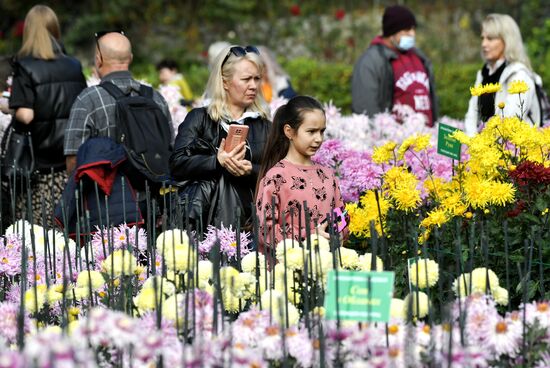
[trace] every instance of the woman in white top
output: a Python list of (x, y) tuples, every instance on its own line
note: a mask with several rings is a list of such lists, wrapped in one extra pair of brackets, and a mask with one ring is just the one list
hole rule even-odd
[[(515, 21), (509, 15), (501, 14), (489, 14), (482, 23), (481, 44), (481, 54), (485, 62), (483, 68), (478, 71), (475, 84), (501, 83), (501, 91), (494, 94), (485, 94), (481, 96), (472, 96), (469, 102), (469, 107), (465, 119), (466, 133), (471, 136), (477, 134), (480, 123), (484, 123), (495, 114), (500, 114), (499, 103), (504, 102), (503, 114), (508, 117), (517, 116), (534, 125), (540, 125), (540, 109), (535, 88), (535, 80), (538, 76), (532, 71), (529, 59), (526, 53), (519, 28)], [(523, 102), (523, 112), (520, 106), (520, 97), (516, 94), (508, 94), (509, 84), (513, 81), (524, 81), (529, 88), (527, 92), (520, 95)]]

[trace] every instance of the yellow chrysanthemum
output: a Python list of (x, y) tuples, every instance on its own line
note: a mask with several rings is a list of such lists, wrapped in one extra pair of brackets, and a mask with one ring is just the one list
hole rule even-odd
[(398, 159), (403, 159), (406, 151), (412, 148), (414, 151), (418, 152), (427, 148), (430, 146), (430, 134), (415, 134), (405, 139), (398, 150)]
[(515, 197), (515, 189), (512, 183), (506, 183), (492, 182), (490, 185), (490, 190), (491, 194), (490, 201), (491, 203), (496, 205), (503, 206), (514, 201)]
[(420, 195), (420, 191), (417, 189), (418, 181), (414, 174), (410, 173), (403, 167), (399, 166), (397, 167), (393, 167), (385, 173), (384, 178), (385, 183), (384, 187), (387, 191), (389, 197), (394, 201), (397, 208), (407, 212), (415, 209), (421, 201)]
[(473, 87), (470, 87), (470, 91), (472, 96), (480, 96), (484, 94), (495, 93), (500, 91), (502, 86), (498, 83), (487, 83), (489, 84), (482, 85), (480, 84)]
[[(367, 191), (360, 199), (361, 208), (357, 203), (350, 203), (346, 205), (346, 209), (350, 217), (349, 227), (350, 233), (351, 233), (359, 237), (371, 237), (371, 223), (373, 223), (376, 231), (379, 236), (382, 234), (382, 227), (386, 228), (386, 216), (389, 210), (390, 206), (389, 202), (382, 196), (378, 196), (378, 203), (374, 191)], [(380, 219), (379, 212), (381, 216)]]
[(431, 228), (435, 226), (441, 227), (444, 223), (448, 222), (449, 218), (445, 210), (440, 208), (436, 208), (428, 213), (428, 216), (422, 220), (420, 226), (426, 228)]
[(399, 190), (395, 190), (391, 192), (391, 196), (395, 201), (397, 209), (407, 212), (415, 210), (421, 202), (420, 191), (416, 189), (408, 188), (400, 188)]
[(526, 82), (521, 80), (515, 80), (517, 81), (512, 81), (509, 86), (508, 91), (509, 94), (515, 94), (524, 93), (529, 90), (529, 88)]
[(394, 158), (394, 151), (397, 145), (395, 142), (391, 141), (387, 143), (380, 147), (375, 147), (373, 151), (372, 157), (372, 161), (378, 164), (387, 163), (393, 158)]

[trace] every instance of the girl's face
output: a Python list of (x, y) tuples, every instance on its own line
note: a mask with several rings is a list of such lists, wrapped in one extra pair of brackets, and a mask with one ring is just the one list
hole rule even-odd
[(235, 64), (233, 76), (230, 80), (224, 82), (224, 88), (227, 92), (228, 104), (243, 109), (247, 108), (255, 102), (261, 80), (261, 76), (258, 69), (255, 64), (248, 60), (243, 59)]
[(303, 122), (297, 130), (292, 129), (289, 125), (285, 125), (285, 134), (290, 140), (291, 149), (304, 158), (309, 159), (315, 154), (322, 144), (326, 127), (326, 121), (324, 113), (320, 110), (313, 110), (304, 112)]
[(505, 46), (504, 41), (499, 37), (495, 37), (489, 36), (486, 32), (482, 32), (481, 39), (481, 46), (483, 58), (490, 63), (494, 63), (499, 60), (504, 58)]

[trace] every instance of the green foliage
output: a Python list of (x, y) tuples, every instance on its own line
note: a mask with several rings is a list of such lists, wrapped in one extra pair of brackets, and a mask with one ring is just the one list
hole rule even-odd
[(532, 30), (533, 36), (529, 39), (528, 48), (533, 66), (536, 72), (542, 77), (544, 86), (548, 91), (548, 86), (550, 86), (550, 19), (547, 19), (542, 27), (537, 27)]
[(311, 95), (323, 102), (333, 101), (336, 106), (341, 107), (344, 113), (349, 113), (351, 110), (351, 88), (350, 84), (352, 69), (349, 65), (338, 63), (325, 63), (303, 58), (299, 58), (286, 62), (283, 66), (290, 76), (294, 89), (300, 94)]
[(435, 70), (436, 91), (439, 101), (440, 116), (447, 116), (458, 119), (463, 119), (468, 107), (468, 102), (471, 96), (468, 88), (474, 84), (477, 70), (481, 67), (481, 63), (478, 64), (446, 64), (436, 65)]

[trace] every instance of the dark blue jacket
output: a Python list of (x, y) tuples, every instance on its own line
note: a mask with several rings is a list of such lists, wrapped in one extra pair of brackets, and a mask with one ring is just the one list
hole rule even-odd
[[(124, 148), (110, 138), (104, 137), (95, 137), (87, 140), (79, 149), (77, 155), (77, 165), (75, 170), (71, 175), (65, 188), (60, 202), (57, 206), (55, 212), (56, 220), (61, 227), (68, 226), (69, 235), (76, 234), (78, 219), (82, 219), (79, 230), (80, 235), (96, 231), (95, 226), (115, 226), (123, 223), (134, 224), (143, 224), (143, 217), (139, 209), (135, 191), (127, 177), (124, 168), (127, 158)], [(85, 217), (86, 211), (89, 211), (89, 222)], [(79, 198), (74, 194), (78, 188)]]

